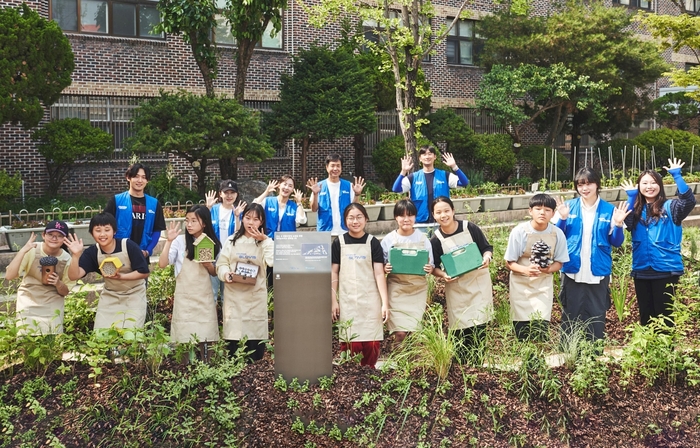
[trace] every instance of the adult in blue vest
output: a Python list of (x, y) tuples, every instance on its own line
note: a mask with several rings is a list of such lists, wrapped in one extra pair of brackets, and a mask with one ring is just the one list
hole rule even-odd
[(165, 221), (162, 208), (157, 199), (145, 193), (145, 189), (150, 179), (150, 169), (139, 163), (135, 163), (128, 168), (125, 174), (126, 179), (129, 184), (129, 189), (110, 198), (104, 211), (111, 214), (117, 219), (117, 229), (115, 238), (127, 238), (135, 242), (140, 248), (147, 260), (159, 240), (160, 233), (166, 229)]
[(328, 178), (319, 182), (317, 178), (312, 178), (307, 181), (307, 187), (313, 191), (310, 200), (312, 212), (318, 212), (317, 225), (317, 231), (329, 231), (334, 235), (339, 235), (348, 230), (341, 217), (346, 207), (360, 196), (365, 184), (362, 177), (355, 177), (352, 185), (349, 181), (340, 178), (342, 171), (342, 157), (338, 154), (331, 154), (326, 157), (325, 164)]
[[(274, 239), (274, 235), (276, 231), (296, 231), (296, 227), (307, 222), (306, 214), (302, 205), (303, 193), (299, 190), (294, 188), (294, 180), (288, 175), (282, 175), (279, 181), (273, 180), (269, 182), (266, 190), (253, 201), (262, 205), (265, 211), (266, 233), (270, 238)], [(268, 196), (277, 189), (280, 193), (276, 196)], [(293, 193), (293, 200), (290, 200)]]
[(431, 210), (431, 205), (434, 199), (441, 196), (449, 197), (449, 190), (453, 188), (467, 186), (469, 182), (468, 178), (458, 167), (451, 153), (443, 153), (443, 162), (451, 168), (454, 173), (449, 173), (443, 170), (435, 169), (434, 164), (438, 156), (436, 148), (432, 146), (422, 146), (419, 151), (419, 159), (422, 165), (422, 169), (409, 174), (413, 168), (413, 162), (411, 157), (407, 156), (402, 159), (402, 169), (391, 190), (397, 193), (410, 192), (410, 197), (416, 206), (418, 211), (416, 218), (416, 223), (433, 223), (434, 219)]
[(621, 184), (628, 196), (628, 204), (633, 208), (633, 212), (625, 221), (627, 229), (631, 231), (633, 248), (631, 275), (634, 279), (641, 324), (646, 326), (652, 317), (665, 317), (668, 325), (674, 324), (671, 314), (675, 286), (684, 270), (681, 254), (682, 222), (695, 207), (696, 198), (680, 174), (684, 163), (680, 159), (668, 159), (669, 167), (663, 166), (673, 178), (677, 186), (677, 199), (667, 200), (660, 173), (652, 170), (643, 171), (640, 175), (636, 186), (628, 181)]
[(611, 304), (609, 293), (609, 283), (612, 270), (612, 246), (619, 247), (624, 241), (623, 225), (625, 218), (631, 213), (626, 203), (620, 203), (617, 208), (599, 197), (601, 178), (597, 172), (586, 166), (577, 172), (574, 180), (579, 197), (563, 202), (559, 198), (555, 220), (556, 224), (566, 235), (569, 261), (563, 264), (559, 299), (563, 307), (561, 327), (564, 335), (571, 335), (583, 330), (590, 341), (602, 339), (605, 333), (605, 315)]

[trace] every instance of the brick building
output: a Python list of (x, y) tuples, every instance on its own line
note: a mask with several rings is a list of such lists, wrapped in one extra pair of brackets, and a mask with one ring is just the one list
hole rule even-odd
[[(112, 159), (100, 164), (78, 167), (59, 193), (65, 196), (81, 195), (88, 191), (96, 195), (112, 194), (126, 187), (123, 175), (128, 162), (119, 150), (129, 131), (129, 118), (141, 99), (158, 95), (160, 89), (171, 90), (184, 89), (198, 93), (204, 93), (203, 81), (188, 48), (178, 36), (152, 36), (147, 31), (158, 21), (157, 0), (26, 0), (27, 4), (43, 16), (57, 21), (68, 37), (75, 55), (76, 64), (72, 85), (66, 88), (60, 101), (47, 111), (44, 120), (72, 117), (88, 118), (93, 124), (112, 132), (117, 150)], [(495, 9), (492, 1), (476, 0), (467, 7), (472, 19), (460, 22), (449, 40), (437, 46), (436, 53), (423, 66), (433, 92), (432, 103), (434, 108), (445, 106), (457, 108), (479, 133), (494, 130), (484, 117), (479, 117), (468, 107), (473, 106), (475, 92), (481, 78), (481, 70), (473, 64), (474, 22)], [(338, 35), (338, 28), (317, 29), (309, 25), (306, 14), (296, 1), (290, 1), (283, 17), (283, 31), (275, 37), (265, 36), (252, 59), (246, 84), (246, 102), (253, 107), (265, 109), (277, 99), (280, 74), (290, 67), (291, 56), (314, 42), (331, 43)], [(0, 128), (0, 168), (11, 174), (19, 170), (24, 178), (26, 195), (43, 195), (47, 177), (44, 160), (36, 151), (28, 131), (5, 124)], [(285, 173), (298, 176), (300, 171), (300, 146), (290, 142), (270, 160), (255, 164), (239, 162), (239, 178), (267, 179)], [(347, 175), (354, 165), (354, 152), (349, 139), (312, 145), (307, 169), (311, 176), (324, 176), (323, 159), (332, 149), (345, 157)], [(219, 75), (215, 82), (215, 91), (232, 96), (236, 74), (234, 54), (222, 28), (217, 34), (221, 50)], [(669, 0), (616, 0), (617, 5), (670, 13), (676, 8)], [(458, 0), (435, 0), (438, 18), (433, 25), (437, 29), (440, 20), (449, 20), (458, 12)], [(187, 186), (192, 171), (183, 161), (171, 156), (169, 161), (174, 165), (180, 181)], [(533, 8), (542, 15), (550, 10), (550, 0), (533, 0)], [(665, 57), (679, 64), (692, 63), (690, 55), (669, 53)], [(168, 162), (168, 158), (160, 156), (144, 159), (157, 171)], [(19, 6), (21, 0), (0, 0), (0, 7)], [(668, 81), (662, 78), (651, 88), (667, 87)], [(368, 153), (366, 165), (367, 177), (373, 178)], [(217, 167), (212, 166), (212, 179), (218, 179)], [(688, 0), (693, 11), (700, 0)]]

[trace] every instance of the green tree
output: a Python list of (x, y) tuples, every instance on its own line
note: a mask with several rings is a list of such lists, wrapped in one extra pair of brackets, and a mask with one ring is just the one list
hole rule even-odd
[(190, 46), (193, 56), (202, 76), (207, 96), (215, 96), (213, 81), (217, 76), (218, 70), (218, 51), (212, 37), (212, 32), (216, 26), (215, 16), (218, 12), (215, 0), (160, 0), (157, 7), (161, 14), (161, 22), (154, 27), (154, 32), (159, 33), (181, 34), (184, 42)]
[(476, 149), (477, 142), (474, 137), (475, 133), (462, 117), (458, 116), (452, 108), (444, 107), (430, 114), (426, 117), (428, 122), (422, 129), (425, 137), (435, 144), (440, 143), (445, 143), (445, 151), (453, 154), (458, 160), (466, 162), (473, 160)]
[(127, 147), (136, 152), (157, 152), (173, 154), (183, 158), (191, 164), (197, 177), (197, 189), (200, 196), (204, 196), (206, 191), (206, 173), (207, 167), (213, 159), (222, 158), (241, 157), (248, 161), (261, 161), (272, 156), (274, 151), (260, 130), (260, 119), (258, 113), (246, 108), (234, 100), (221, 97), (200, 96), (184, 91), (175, 93), (161, 92), (160, 96), (141, 105), (134, 117), (134, 136), (127, 141)]
[[(522, 64), (518, 66), (494, 65), (489, 72), (485, 74), (477, 92), (477, 106), (489, 110), (498, 124), (506, 129), (516, 143), (521, 143), (521, 131), (531, 125), (546, 112), (553, 110), (572, 112), (575, 108), (584, 109), (590, 106), (600, 117), (604, 114), (600, 102), (606, 95), (607, 84), (601, 81), (592, 83), (587, 76), (577, 74), (560, 63), (545, 68), (530, 64)], [(550, 137), (558, 135), (562, 123), (558, 119), (557, 126), (551, 129)]]
[(663, 126), (673, 129), (688, 130), (692, 121), (700, 117), (700, 101), (692, 98), (684, 92), (676, 92), (661, 96), (652, 102), (652, 106), (655, 112), (655, 116), (658, 122)]
[[(700, 64), (700, 17), (694, 15), (682, 14), (675, 16), (656, 14), (639, 13), (637, 20), (644, 24), (651, 33), (653, 37), (660, 40), (659, 44), (660, 50), (666, 50), (670, 48), (675, 52), (679, 52), (685, 48), (690, 49), (697, 63)], [(664, 75), (670, 77), (675, 86), (683, 87), (696, 86), (700, 85), (700, 65), (695, 65), (686, 71), (682, 68), (674, 68)], [(687, 96), (700, 102), (700, 90), (686, 92)]]
[(294, 138), (302, 142), (301, 172), (302, 182), (307, 179), (307, 161), (310, 144), (323, 140), (332, 140), (338, 138), (372, 131), (376, 125), (372, 95), (373, 85), (353, 54), (342, 48), (333, 51), (323, 46), (312, 45), (308, 50), (302, 50), (293, 59), (293, 74), (286, 73), (281, 76), (280, 101), (273, 105), (273, 111), (269, 117), (269, 132), (278, 139)]
[[(419, 99), (431, 95), (420, 82), (418, 76), (424, 60), (434, 50), (436, 46), (445, 40), (449, 31), (459, 19), (466, 16), (463, 12), (469, 0), (460, 1), (455, 13), (455, 19), (448, 24), (439, 25), (437, 34), (433, 29), (433, 22), (436, 18), (435, 8), (430, 0), (402, 0), (398, 2), (381, 1), (377, 2), (356, 2), (352, 0), (322, 0), (319, 5), (308, 8), (311, 24), (318, 26), (323, 26), (346, 14), (359, 17), (363, 21), (375, 23), (374, 33), (376, 42), (366, 40), (366, 45), (374, 51), (388, 55), (387, 66), (391, 68), (394, 78), (396, 105), (399, 115), (407, 153), (414, 157), (414, 165), (418, 166), (416, 147), (421, 123)], [(399, 11), (398, 17), (392, 13), (395, 9)]]
[(45, 159), (49, 177), (48, 194), (52, 197), (57, 197), (59, 186), (69, 177), (72, 170), (78, 161), (98, 161), (109, 157), (114, 149), (111, 135), (101, 129), (93, 127), (88, 120), (73, 118), (53, 121), (46, 124), (32, 134), (32, 139), (38, 142), (37, 148), (39, 152)]
[(587, 76), (591, 82), (603, 82), (607, 84), (605, 99), (602, 104), (606, 111), (603, 117), (591, 106), (581, 109), (575, 96), (546, 112), (542, 117), (548, 136), (545, 143), (549, 147), (562, 129), (572, 134), (572, 145), (577, 146), (582, 132), (587, 131), (595, 135), (619, 132), (622, 127), (632, 125), (632, 117), (639, 120), (643, 113), (648, 113), (649, 93), (646, 88), (668, 68), (654, 45), (635, 36), (631, 17), (625, 8), (611, 8), (600, 1), (568, 0), (547, 16), (537, 16), (505, 7), (492, 16), (487, 16), (480, 22), (479, 31), (485, 41), (481, 62), (489, 70), (496, 64), (516, 66), (529, 63), (544, 68), (559, 63), (578, 76)]
[(508, 134), (475, 134), (476, 146), (474, 154), (474, 160), (472, 166), (477, 166), (486, 170), (485, 174), (487, 179), (500, 183), (506, 182), (512, 173), (516, 162), (516, 157), (513, 151), (513, 140)]
[(71, 75), (74, 69), (74, 57), (69, 42), (57, 23), (44, 19), (35, 11), (25, 4), (17, 8), (0, 8), (0, 124), (10, 122), (14, 124), (21, 123), (26, 130), (38, 125), (44, 114), (44, 108), (57, 101), (62, 90), (71, 84)]

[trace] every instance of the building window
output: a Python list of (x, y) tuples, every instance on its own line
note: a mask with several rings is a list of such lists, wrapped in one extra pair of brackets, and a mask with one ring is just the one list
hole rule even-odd
[(700, 13), (700, 0), (685, 0), (685, 9), (687, 13), (692, 14), (696, 14)]
[[(131, 120), (135, 111), (138, 107), (143, 98), (129, 97), (114, 97), (71, 95), (62, 95), (58, 101), (51, 106), (51, 119), (56, 120), (68, 118), (78, 118), (88, 120), (93, 126), (104, 130), (112, 135), (115, 149), (115, 153), (120, 153), (124, 145), (124, 140), (133, 134), (133, 124)], [(123, 158), (129, 155), (123, 154), (115, 154), (115, 158)]]
[[(476, 21), (470, 20), (459, 20), (448, 34), (446, 42), (446, 56), (448, 64), (469, 65), (476, 65), (477, 57), (481, 50), (482, 46), (482, 41), (479, 36), (475, 31)], [(453, 18), (447, 18), (448, 26), (451, 22)]]
[(68, 31), (129, 37), (154, 38), (163, 38), (163, 34), (151, 34), (152, 29), (160, 22), (160, 14), (157, 8), (155, 0), (62, 0), (51, 0), (51, 16), (64, 31)]
[[(216, 14), (216, 20), (217, 24), (213, 33), (215, 42), (219, 45), (224, 45), (235, 46), (236, 41), (231, 32), (231, 28), (227, 19), (221, 14)], [(283, 49), (282, 36), (283, 29), (282, 28), (274, 37), (272, 36), (273, 28), (272, 22), (268, 24), (260, 41), (256, 44), (256, 48), (275, 49)], [(226, 7), (226, 0), (216, 0), (217, 7), (221, 10)]]
[(650, 10), (652, 9), (652, 0), (613, 0), (613, 4), (617, 4), (627, 6), (631, 8), (636, 8)]
[[(363, 21), (364, 37), (366, 41), (379, 45), (384, 37), (377, 33), (380, 32), (385, 28), (375, 20), (369, 19)], [(399, 27), (403, 26), (403, 22), (400, 11), (396, 10), (389, 10), (387, 19), (397, 19)], [(427, 63), (431, 61), (431, 57), (428, 53), (422, 60), (422, 62)], [(422, 18), (419, 22), (419, 25), (423, 25)], [(426, 22), (430, 24), (430, 21)]]

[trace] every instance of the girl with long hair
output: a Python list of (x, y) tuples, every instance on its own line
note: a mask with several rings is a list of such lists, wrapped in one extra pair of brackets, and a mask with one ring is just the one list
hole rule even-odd
[(379, 355), (381, 342), (383, 338), (383, 324), (389, 318), (389, 308), (387, 286), (384, 270), (384, 256), (380, 242), (373, 236), (365, 233), (365, 226), (369, 219), (365, 208), (357, 203), (350, 203), (344, 210), (343, 221), (349, 230), (333, 242), (331, 250), (332, 265), (331, 278), (332, 321), (350, 322), (346, 339), (341, 341), (341, 351), (349, 351), (353, 354), (362, 353), (361, 365), (375, 368)]
[[(302, 204), (303, 194), (299, 189), (295, 189), (294, 179), (288, 175), (282, 175), (279, 180), (273, 180), (269, 182), (267, 187), (263, 193), (253, 201), (262, 205), (265, 211), (266, 219), (266, 232), (269, 237), (273, 239), (276, 231), (295, 231), (297, 226), (307, 222), (307, 218)], [(268, 195), (276, 190), (280, 193), (275, 196)]]
[(628, 202), (633, 212), (625, 219), (625, 223), (632, 236), (632, 270), (631, 275), (634, 279), (641, 324), (646, 326), (652, 317), (665, 317), (667, 325), (673, 325), (672, 312), (672, 304), (675, 287), (684, 270), (680, 249), (682, 237), (682, 222), (694, 208), (696, 203), (695, 197), (681, 176), (681, 169), (685, 164), (678, 159), (668, 159), (669, 167), (663, 166), (673, 178), (677, 185), (678, 197), (669, 201), (666, 197), (661, 176), (658, 172), (651, 170), (644, 171), (639, 175), (636, 186), (629, 181), (621, 183), (628, 196)]
[(163, 268), (170, 264), (174, 265), (176, 281), (171, 326), (171, 340), (179, 343), (196, 342), (214, 342), (219, 340), (219, 333), (216, 309), (209, 277), (217, 275), (213, 261), (195, 261), (195, 242), (203, 238), (208, 238), (214, 243), (213, 258), (220, 252), (221, 244), (213, 229), (210, 212), (205, 205), (195, 204), (188, 209), (185, 218), (185, 234), (181, 235), (181, 222), (171, 222), (167, 232), (167, 240), (159, 257), (159, 266)]
[[(246, 352), (252, 352), (249, 357), (254, 361), (262, 359), (265, 349), (265, 342), (269, 337), (268, 329), (266, 268), (273, 265), (274, 243), (265, 233), (265, 212), (260, 204), (252, 203), (247, 205), (243, 211), (242, 223), (235, 233), (224, 243), (216, 265), (218, 277), (225, 285), (223, 311), (223, 337), (227, 340), (229, 352), (233, 355), (237, 351), (240, 341), (245, 340)], [(252, 282), (250, 276), (254, 276)]]

